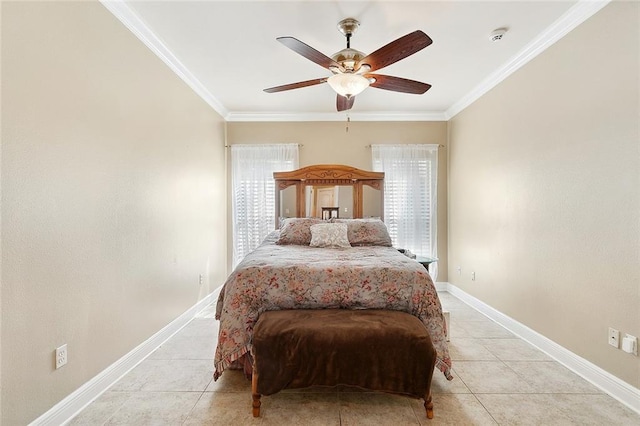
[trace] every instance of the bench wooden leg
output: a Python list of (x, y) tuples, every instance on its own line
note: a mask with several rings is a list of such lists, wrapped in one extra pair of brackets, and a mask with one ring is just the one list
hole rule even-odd
[(261, 395), (257, 391), (258, 376), (257, 372), (255, 368), (255, 362), (254, 367), (252, 374), (252, 411), (253, 417), (260, 417)]
[(434, 415), (433, 410), (433, 405), (431, 393), (430, 392), (425, 396), (425, 400), (424, 405), (426, 411), (426, 415), (428, 419), (433, 419)]

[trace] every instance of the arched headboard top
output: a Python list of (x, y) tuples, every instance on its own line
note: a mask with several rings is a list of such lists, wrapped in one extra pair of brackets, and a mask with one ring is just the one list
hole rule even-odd
[(283, 172), (274, 172), (274, 179), (277, 181), (289, 180), (294, 181), (302, 181), (319, 179), (325, 182), (332, 179), (349, 181), (366, 180), (384, 180), (384, 172), (375, 172), (359, 169), (351, 166), (331, 164), (322, 164), (307, 166), (296, 170)]
[(377, 172), (362, 170), (351, 166), (331, 164), (318, 164), (304, 167), (293, 171), (277, 172), (273, 174), (276, 185), (276, 227), (279, 227), (280, 209), (280, 191), (292, 186), (296, 186), (296, 217), (305, 217), (305, 187), (316, 185), (350, 185), (353, 189), (353, 205), (352, 210), (354, 219), (363, 217), (363, 185), (369, 186), (380, 191), (380, 205), (381, 217), (384, 210), (383, 200), (384, 172)]

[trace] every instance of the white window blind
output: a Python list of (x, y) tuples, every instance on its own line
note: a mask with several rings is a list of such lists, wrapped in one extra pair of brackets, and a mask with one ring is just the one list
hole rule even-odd
[[(384, 191), (384, 219), (395, 247), (407, 249), (418, 255), (424, 256), (437, 257), (437, 169), (438, 145), (409, 145), (372, 145), (372, 156), (373, 170), (385, 172)], [(437, 275), (437, 263), (431, 263), (429, 272), (435, 281)]]
[(269, 232), (275, 229), (275, 184), (273, 176), (273, 172), (294, 170), (298, 168), (298, 144), (260, 144), (258, 145), (232, 145), (231, 152), (233, 235), (233, 264), (234, 268), (245, 256), (259, 245)]

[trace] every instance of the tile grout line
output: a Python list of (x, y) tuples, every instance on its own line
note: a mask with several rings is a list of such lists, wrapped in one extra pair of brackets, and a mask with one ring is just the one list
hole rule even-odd
[(500, 424), (491, 412), (482, 402), (475, 393), (472, 393), (472, 394), (475, 399), (483, 408), (486, 412), (497, 425), (501, 425)]
[[(107, 425), (111, 419), (113, 419), (116, 415), (125, 405), (132, 397), (133, 396), (133, 392), (129, 392), (129, 393), (128, 397), (124, 400), (122, 404), (120, 404), (116, 410), (103, 422), (103, 426)], [(109, 391), (108, 389), (107, 392)]]
[(199, 397), (189, 411), (186, 416), (184, 421), (180, 424), (183, 425), (189, 420), (189, 419), (195, 408), (198, 404), (202, 398), (206, 390), (210, 383), (210, 381), (202, 392), (201, 392)]

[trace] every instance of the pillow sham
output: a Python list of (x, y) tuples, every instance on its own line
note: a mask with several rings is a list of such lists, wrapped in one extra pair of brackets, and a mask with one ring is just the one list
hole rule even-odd
[(322, 223), (320, 224), (315, 224), (310, 227), (311, 233), (311, 239), (310, 246), (315, 247), (338, 247), (349, 248), (351, 247), (347, 235), (347, 225), (343, 223)]
[(314, 218), (287, 218), (282, 221), (282, 225), (280, 229), (280, 235), (276, 243), (280, 245), (309, 245), (311, 241), (311, 232), (310, 227), (315, 224), (319, 224), (325, 222), (320, 219)]
[(366, 219), (333, 219), (332, 223), (345, 223), (347, 227), (348, 240), (352, 246), (392, 246), (392, 242), (385, 224), (379, 219), (364, 218)]

